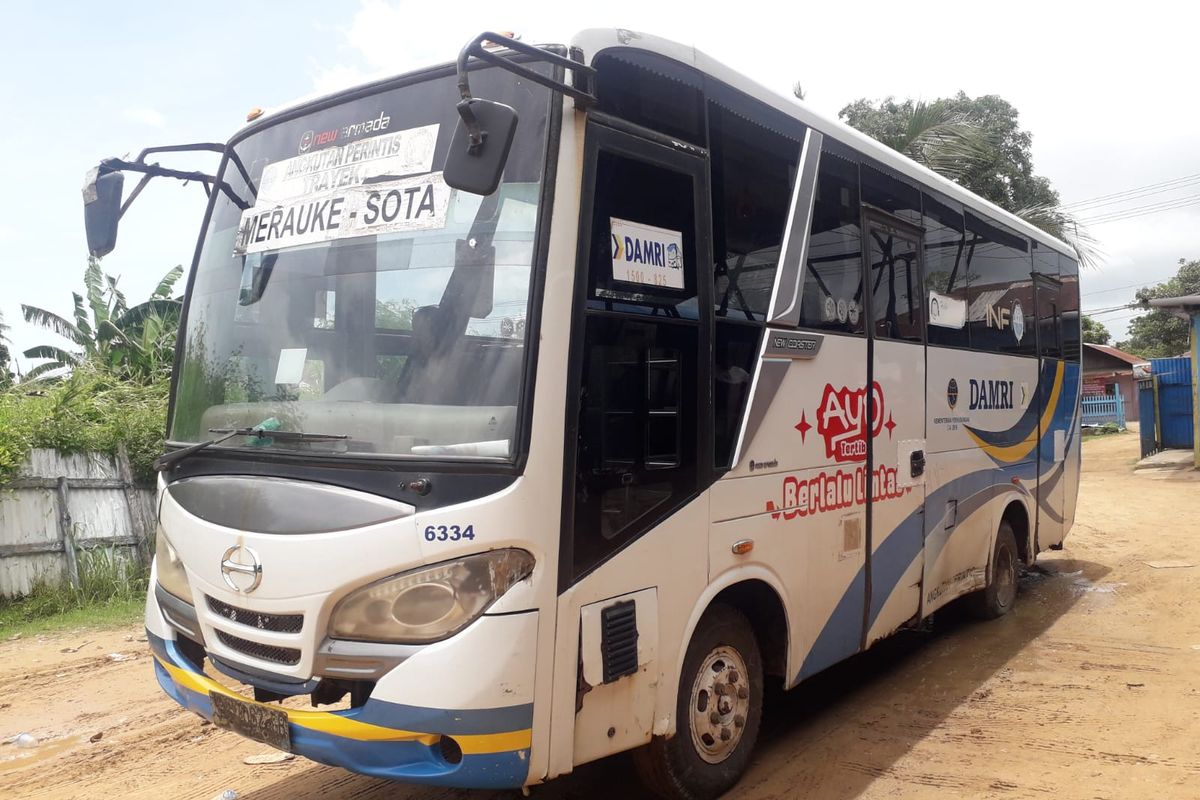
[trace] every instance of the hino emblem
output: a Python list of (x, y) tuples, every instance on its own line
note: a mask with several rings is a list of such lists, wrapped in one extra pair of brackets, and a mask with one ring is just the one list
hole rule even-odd
[(250, 548), (243, 545), (236, 545), (226, 550), (221, 562), (221, 569), (223, 580), (232, 590), (244, 593), (249, 593), (255, 590), (261, 582), (262, 574), (262, 565), (256, 552)]

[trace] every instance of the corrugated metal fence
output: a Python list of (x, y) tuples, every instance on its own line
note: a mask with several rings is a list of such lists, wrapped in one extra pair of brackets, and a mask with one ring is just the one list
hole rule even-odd
[(1158, 409), (1162, 448), (1193, 448), (1192, 381), (1190, 358), (1173, 358), (1169, 359), (1155, 359), (1151, 361), (1152, 374), (1159, 384)]
[(117, 458), (94, 454), (65, 455), (53, 450), (34, 450), (17, 480), (0, 487), (0, 596), (11, 597), (27, 594), (36, 582), (79, 581), (76, 550), (112, 545), (131, 557), (148, 560), (155, 515), (153, 490), (136, 484), (123, 451)]
[(1145, 457), (1167, 448), (1193, 449), (1192, 382), (1190, 358), (1183, 358), (1155, 359), (1151, 361), (1151, 377), (1138, 381), (1141, 441), (1141, 456)]

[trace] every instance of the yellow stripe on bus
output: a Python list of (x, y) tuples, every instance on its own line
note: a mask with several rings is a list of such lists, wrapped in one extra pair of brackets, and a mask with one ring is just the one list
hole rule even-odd
[(1064, 363), (1060, 361), (1057, 366), (1051, 393), (1039, 424), (1024, 440), (1015, 444), (1005, 446), (991, 445), (967, 427), (967, 432), (979, 447), (990, 456), (1000, 461), (1012, 463), (1022, 460), (1032, 451), (1038, 442), (1040, 433), (1048, 429), (1059, 399), (1063, 383)]
[[(326, 734), (362, 741), (416, 741), (431, 747), (442, 737), (437, 734), (409, 731), (366, 723), (328, 712), (283, 709), (292, 724)], [(530, 748), (532, 739), (532, 730), (524, 730), (487, 734), (454, 735), (453, 740), (458, 743), (463, 753), (471, 755), (504, 752)], [(241, 696), (208, 677), (179, 667), (156, 656), (156, 660), (168, 673), (174, 682), (182, 687), (206, 696), (212, 691), (253, 705), (266, 705)]]

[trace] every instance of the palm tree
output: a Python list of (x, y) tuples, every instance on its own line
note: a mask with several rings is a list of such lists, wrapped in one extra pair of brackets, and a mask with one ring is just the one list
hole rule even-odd
[(36, 306), (21, 305), (25, 320), (67, 339), (75, 349), (54, 345), (39, 345), (23, 352), (27, 358), (48, 359), (29, 370), (26, 380), (57, 376), (86, 362), (125, 378), (144, 380), (162, 376), (169, 372), (173, 359), (175, 334), (181, 310), (181, 301), (171, 297), (172, 289), (184, 272), (179, 265), (166, 273), (147, 300), (131, 307), (118, 286), (118, 278), (103, 273), (95, 259), (90, 259), (84, 275), (85, 297), (73, 292), (74, 309), (72, 321)]
[(918, 163), (952, 180), (959, 181), (978, 166), (987, 162), (993, 155), (993, 145), (980, 127), (968, 116), (951, 110), (940, 104), (917, 101), (903, 104), (897, 108), (900, 115), (896, 125), (880, 139), (882, 143), (902, 153)]
[[(889, 97), (886, 122), (876, 120), (878, 124), (869, 133), (879, 141), (935, 172), (961, 184), (968, 177), (987, 167), (996, 157), (997, 143), (990, 138), (975, 117), (949, 108), (942, 102), (907, 101), (901, 104), (893, 103)], [(1066, 242), (1074, 248), (1082, 267), (1097, 267), (1101, 253), (1094, 237), (1075, 217), (1054, 203), (1006, 209), (1023, 220)]]

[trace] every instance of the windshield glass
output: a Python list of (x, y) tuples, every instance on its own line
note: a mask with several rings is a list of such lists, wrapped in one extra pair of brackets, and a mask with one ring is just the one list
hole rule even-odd
[(514, 106), (520, 119), (501, 186), (489, 198), (449, 189), (440, 174), (458, 118), (454, 76), (440, 77), (356, 99), (258, 131), (231, 149), (252, 179), (249, 187), (231, 162), (222, 177), (249, 206), (244, 210), (220, 193), (204, 239), (188, 307), (182, 366), (178, 373), (170, 438), (178, 443), (212, 439), (214, 429), (256, 428), (339, 437), (236, 436), (219, 447), (431, 457), (512, 457), (524, 374), (528, 311), (551, 91), (503, 71), (487, 68), (471, 74), (475, 95)]

